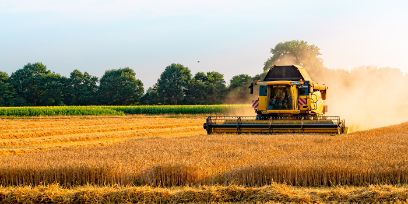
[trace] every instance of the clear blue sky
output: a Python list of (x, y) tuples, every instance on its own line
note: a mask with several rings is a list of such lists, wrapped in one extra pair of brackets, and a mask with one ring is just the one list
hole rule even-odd
[(321, 48), (323, 60), (328, 67), (349, 69), (353, 67), (368, 65), (397, 67), (408, 73), (408, 1), (370, 1), (366, 0), (356, 1), (349, 0), (333, 1), (320, 0), (306, 1), (284, 0), (286, 1), (260, 0), (243, 1), (233, 0), (224, 1), (218, 0), (195, 1), (185, 0), (149, 0), (143, 1), (121, 0), (0, 0), (0, 70), (10, 73), (30, 62), (43, 62), (53, 71), (68, 76), (73, 69), (79, 69), (100, 77), (105, 70), (128, 66), (134, 69), (137, 75), (144, 83), (146, 88), (154, 84), (165, 67), (173, 62), (187, 65), (193, 72), (214, 70), (223, 73), (227, 81), (234, 75), (244, 73), (252, 75), (261, 72), (263, 63), (270, 55), (269, 51), (276, 43), (287, 40), (300, 39), (315, 44)]

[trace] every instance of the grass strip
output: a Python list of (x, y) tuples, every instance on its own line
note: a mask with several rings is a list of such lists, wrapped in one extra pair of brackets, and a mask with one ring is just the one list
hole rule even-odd
[(137, 114), (155, 114), (153, 115), (162, 114), (219, 114), (226, 113), (230, 111), (236, 111), (249, 106), (244, 104), (232, 105), (225, 105), (146, 105), (124, 106), (42, 106), (34, 107), (36, 106), (18, 107), (0, 107), (0, 116), (58, 116), (81, 115), (114, 115)]

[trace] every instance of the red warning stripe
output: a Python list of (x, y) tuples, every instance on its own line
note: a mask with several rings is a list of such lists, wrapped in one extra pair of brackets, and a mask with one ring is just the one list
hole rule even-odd
[(298, 101), (299, 106), (306, 106), (307, 104), (307, 99), (305, 98), (299, 98)]
[(258, 109), (259, 101), (259, 99), (255, 100), (252, 101), (252, 106), (254, 109)]

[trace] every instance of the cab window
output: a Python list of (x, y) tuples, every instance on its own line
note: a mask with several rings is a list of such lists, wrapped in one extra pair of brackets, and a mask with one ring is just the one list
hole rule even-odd
[(309, 89), (306, 85), (306, 87), (301, 87), (298, 89), (299, 93), (299, 95), (308, 95), (309, 93)]
[(267, 86), (265, 86), (261, 85), (260, 88), (259, 92), (259, 96), (267, 96)]
[(288, 110), (292, 109), (292, 102), (290, 88), (289, 86), (276, 85), (278, 86), (273, 86), (271, 87), (269, 100), (268, 107), (269, 110)]

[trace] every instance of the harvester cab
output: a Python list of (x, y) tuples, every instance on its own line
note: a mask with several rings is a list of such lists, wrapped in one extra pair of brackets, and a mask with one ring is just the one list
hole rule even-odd
[(259, 87), (258, 107), (256, 107), (256, 113), (261, 117), (294, 116), (294, 115), (307, 117), (312, 116), (319, 116), (324, 114), (326, 109), (323, 102), (325, 99), (327, 88), (325, 85), (321, 85), (313, 82), (307, 72), (303, 68), (293, 65), (291, 66), (275, 66), (270, 69), (263, 81), (256, 82), (255, 84), (260, 86)]
[(263, 80), (252, 83), (249, 88), (252, 94), (254, 88), (259, 87), (259, 94), (257, 99), (253, 101), (252, 105), (257, 116), (209, 116), (204, 126), (208, 134), (217, 133), (319, 133), (342, 134), (346, 132), (345, 122), (338, 116), (327, 116), (323, 115), (327, 112), (327, 106), (323, 104), (326, 98), (327, 86), (314, 82), (304, 68), (296, 65), (291, 65), (287, 66), (273, 66), (268, 72)]

